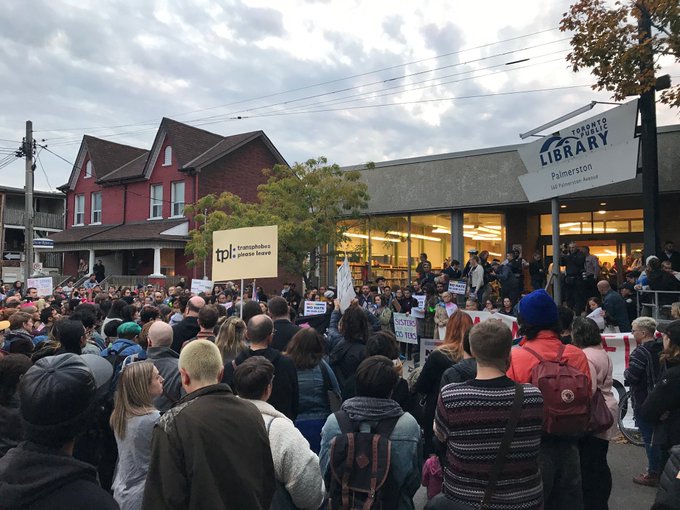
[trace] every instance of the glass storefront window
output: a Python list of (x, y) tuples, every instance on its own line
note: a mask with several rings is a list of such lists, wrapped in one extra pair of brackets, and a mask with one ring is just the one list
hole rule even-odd
[(451, 243), (451, 216), (448, 212), (439, 214), (411, 215), (411, 260), (412, 278), (417, 277), (415, 270), (420, 261), (420, 253), (426, 253), (434, 271), (442, 269), (444, 261), (450, 257)]
[(467, 257), (468, 250), (475, 248), (480, 252), (485, 250), (489, 251), (490, 259), (497, 258), (502, 260), (505, 256), (505, 219), (503, 214), (499, 213), (465, 213), (463, 218), (464, 240), (465, 252), (464, 257)]
[[(644, 227), (642, 222), (643, 214), (642, 210), (616, 210), (612, 211), (601, 210), (593, 212), (560, 213), (560, 235), (600, 234), (642, 232)], [(541, 235), (552, 235), (552, 219), (550, 214), (540, 216), (540, 227)]]

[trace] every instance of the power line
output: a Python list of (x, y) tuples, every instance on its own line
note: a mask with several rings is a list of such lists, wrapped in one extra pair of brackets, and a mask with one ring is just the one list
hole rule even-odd
[(43, 148), (44, 147), (40, 147), (40, 149), (37, 153), (36, 156), (36, 160), (37, 160), (45, 178), (50, 191), (53, 191), (53, 187), (52, 187), (47, 174), (40, 159), (40, 153), (42, 152)]
[(403, 105), (448, 101), (488, 97), (514, 95), (532, 93), (572, 89), (578, 88), (591, 87), (591, 85), (587, 84), (585, 85), (579, 85), (525, 90), (473, 95), (431, 99), (400, 102), (388, 103), (373, 105), (364, 105), (351, 107), (322, 109), (319, 110), (265, 113), (257, 115), (242, 117), (243, 119), (281, 116), (295, 114), (299, 114), (320, 113), (338, 111), (384, 107)]
[[(546, 29), (473, 47), (446, 53), (435, 56), (408, 62), (349, 76), (295, 88), (284, 91), (232, 102), (171, 115), (172, 116), (179, 116), (202, 112), (269, 98), (340, 82), (367, 76), (378, 73), (438, 59), (488, 47), (554, 31), (559, 29), (557, 26), (552, 28)], [(90, 131), (94, 131), (138, 126), (145, 125), (156, 124), (158, 120), (142, 121), (135, 123), (106, 126), (82, 127), (50, 129), (43, 129), (38, 132)], [(50, 140), (56, 140), (59, 138), (53, 138)]]

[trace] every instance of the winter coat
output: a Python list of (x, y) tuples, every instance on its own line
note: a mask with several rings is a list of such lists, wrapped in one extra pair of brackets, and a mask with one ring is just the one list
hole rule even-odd
[(664, 509), (680, 509), (680, 480), (677, 475), (680, 471), (680, 446), (676, 446), (671, 449), (669, 458), (661, 476), (660, 482), (655, 501), (659, 505), (667, 505), (660, 507)]
[(190, 317), (186, 317), (179, 322), (172, 326), (173, 330), (173, 335), (172, 348), (174, 351), (179, 353), (184, 342), (193, 338), (199, 333), (200, 327), (198, 324), (198, 318), (194, 316)]
[(680, 363), (663, 372), (653, 391), (649, 395), (642, 406), (641, 415), (643, 419), (655, 425), (653, 440), (653, 444), (658, 445), (665, 449), (680, 444)]
[(155, 411), (146, 415), (132, 417), (127, 421), (124, 439), (116, 436), (118, 455), (118, 460), (112, 488), (114, 497), (122, 510), (137, 510), (141, 508), (147, 473), (150, 459), (151, 441), (153, 429), (161, 415)]
[(266, 402), (258, 400), (247, 400), (257, 407), (261, 414), (268, 432), (269, 440), (276, 478), (277, 482), (283, 485), (297, 508), (304, 509), (318, 509), (324, 499), (324, 485), (320, 470), (318, 457), (310, 449), (309, 444), (300, 432), (288, 418)]
[(0, 457), (2, 457), (12, 448), (16, 447), (22, 441), (22, 423), (20, 409), (20, 402), (16, 393), (11, 396), (6, 404), (0, 406)]
[(275, 476), (269, 442), (261, 415), (254, 405), (233, 395), (228, 385), (216, 384), (201, 388), (183, 397), (177, 405), (163, 415), (154, 429), (151, 448), (151, 459), (144, 494), (143, 508), (150, 510), (160, 509), (198, 510), (203, 508), (268, 510), (275, 490)]
[(29, 442), (23, 442), (0, 459), (0, 506), (6, 510), (20, 509), (25, 510), (49, 510), (58, 509), (81, 510), (117, 510), (118, 506), (112, 496), (101, 488), (98, 482), (96, 469), (89, 464), (80, 461), (59, 451)]
[(170, 409), (185, 393), (182, 387), (180, 375), (178, 368), (178, 361), (179, 355), (169, 347), (151, 347), (147, 349), (147, 359), (153, 362), (154, 366), (158, 369), (159, 373), (163, 378), (163, 393), (154, 399), (154, 407), (163, 413)]
[(359, 365), (366, 358), (365, 343), (359, 341), (353, 342), (349, 342), (343, 338), (333, 349), (330, 354), (330, 364), (335, 374), (341, 389), (343, 388), (346, 382), (356, 371)]
[(385, 306), (380, 312), (376, 311), (375, 315), (378, 320), (380, 324), (381, 330), (384, 331), (393, 332), (392, 317), (392, 311), (389, 307)]
[(280, 319), (275, 321), (274, 322), (274, 332), (271, 347), (285, 353), (289, 342), (296, 333), (302, 329), (298, 326), (285, 319)]
[(11, 345), (15, 342), (22, 340), (29, 341), (33, 346), (33, 337), (26, 331), (22, 329), (12, 330), (7, 333), (4, 340), (4, 345), (2, 349), (7, 352), (12, 352)]
[(617, 435), (618, 431), (617, 419), (618, 415), (618, 403), (613, 393), (613, 364), (607, 353), (601, 344), (600, 345), (587, 347), (583, 349), (589, 364), (591, 376), (592, 392), (595, 393), (596, 389), (600, 390), (611, 413), (614, 418), (614, 422), (609, 429), (593, 436), (607, 441)]
[(291, 359), (285, 356), (277, 350), (270, 347), (265, 349), (253, 350), (249, 348), (239, 354), (233, 362), (226, 365), (225, 368), (222, 382), (228, 384), (232, 384), (234, 371), (236, 367), (251, 356), (262, 356), (269, 360), (274, 366), (275, 372), (275, 376), (272, 386), (272, 393), (269, 399), (269, 403), (293, 421), (297, 418), (299, 406), (299, 390), (297, 374), (297, 370)]
[(477, 373), (477, 364), (475, 358), (464, 358), (449, 368), (445, 370), (441, 378), (440, 385), (440, 389), (448, 384), (465, 382), (475, 378)]

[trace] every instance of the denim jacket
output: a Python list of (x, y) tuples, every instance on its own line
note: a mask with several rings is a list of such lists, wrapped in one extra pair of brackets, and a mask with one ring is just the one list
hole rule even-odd
[[(299, 397), (298, 420), (315, 419), (326, 419), (331, 412), (328, 396), (328, 390), (333, 390), (340, 394), (340, 389), (334, 372), (323, 359), (316, 367), (309, 369), (297, 371), (299, 391)], [(331, 382), (331, 387), (327, 388), (324, 382), (324, 378), (322, 372), (322, 363)]]
[[(397, 483), (401, 487), (400, 502), (398, 510), (413, 510), (414, 506), (412, 498), (420, 486), (422, 460), (422, 448), (420, 428), (414, 417), (408, 413), (404, 413), (399, 419), (390, 437), (392, 443), (391, 454), (391, 473)], [(330, 471), (330, 455), (332, 439), (341, 433), (335, 414), (330, 414), (322, 430), (321, 447), (319, 458), (321, 471), (324, 476)], [(363, 422), (360, 430), (370, 430), (368, 422)]]

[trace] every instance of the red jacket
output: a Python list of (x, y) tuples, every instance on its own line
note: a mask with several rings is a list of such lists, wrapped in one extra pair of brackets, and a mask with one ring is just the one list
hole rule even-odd
[[(511, 349), (511, 365), (507, 372), (507, 376), (518, 383), (530, 383), (532, 369), (540, 362), (535, 356), (521, 347)], [(534, 339), (523, 341), (521, 345), (527, 345), (533, 350), (546, 359), (554, 359), (557, 355), (559, 349), (562, 344), (560, 338), (553, 332), (548, 330), (540, 331)], [(577, 369), (586, 375), (591, 383), (590, 369), (587, 358), (581, 349), (569, 344), (565, 346), (564, 356), (567, 360), (569, 365)]]

